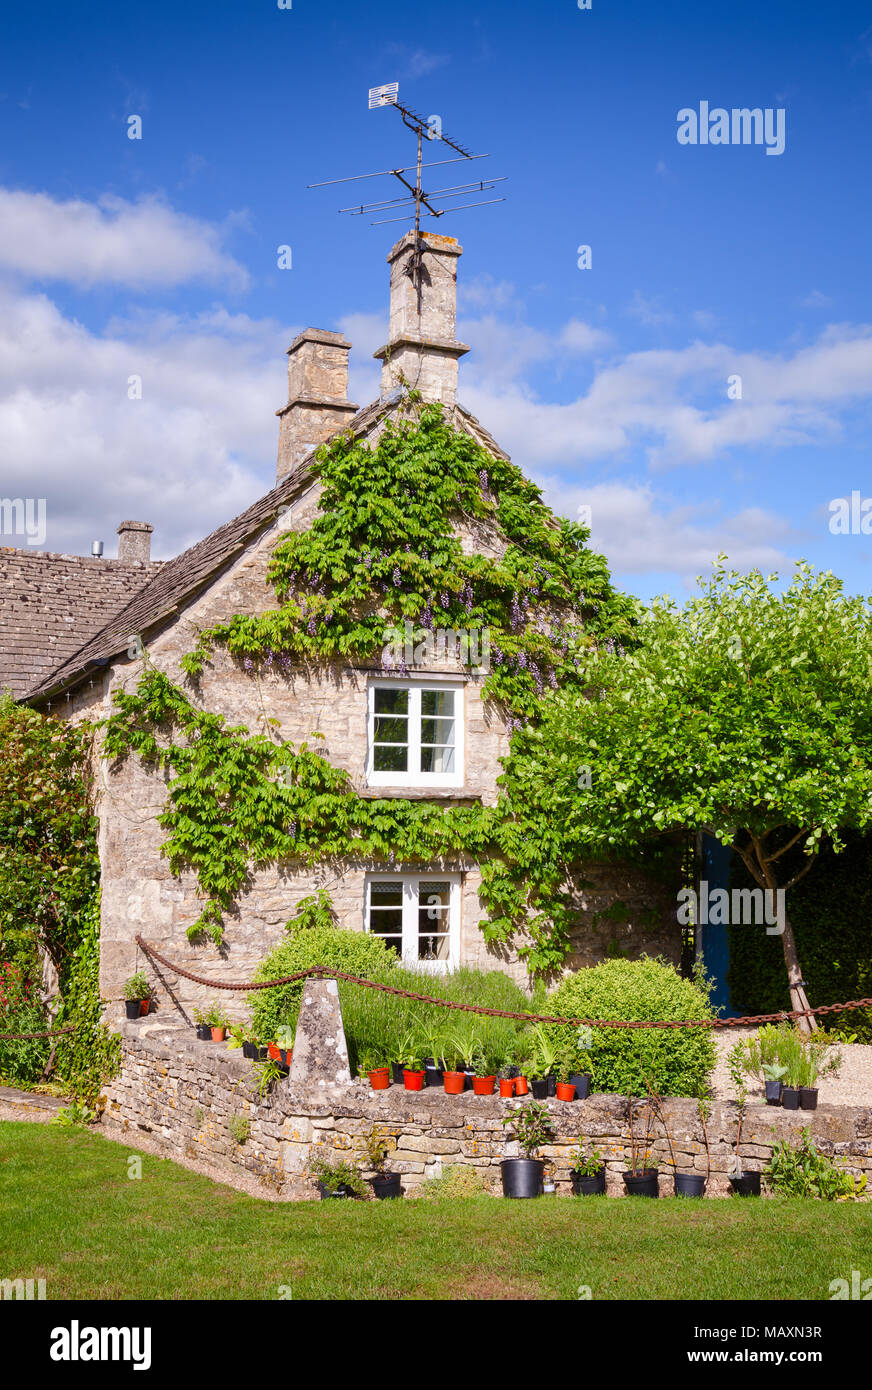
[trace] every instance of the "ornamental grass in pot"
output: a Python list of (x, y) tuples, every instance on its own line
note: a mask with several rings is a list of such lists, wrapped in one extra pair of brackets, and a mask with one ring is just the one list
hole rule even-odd
[(388, 1089), (391, 1083), (391, 1073), (390, 1066), (386, 1064), (381, 1056), (373, 1052), (365, 1052), (361, 1058), (358, 1069), (361, 1078), (368, 1078), (372, 1090), (383, 1090)]
[(573, 1194), (577, 1196), (603, 1195), (606, 1191), (606, 1168), (602, 1157), (597, 1148), (592, 1148), (588, 1153), (584, 1136), (579, 1136), (578, 1146), (572, 1157), (572, 1165), (570, 1172)]
[(546, 1107), (532, 1099), (515, 1107), (500, 1122), (509, 1126), (522, 1151), (524, 1156), (503, 1159), (500, 1165), (504, 1197), (512, 1198), (526, 1198), (539, 1196), (544, 1174), (544, 1162), (535, 1156), (541, 1146), (552, 1137), (551, 1120)]
[(466, 1075), (459, 1052), (459, 1043), (453, 1039), (448, 1039), (444, 1047), (445, 1056), (443, 1060), (443, 1082), (445, 1094), (458, 1095), (464, 1092), (466, 1085)]
[(494, 1095), (496, 1080), (496, 1071), (492, 1064), (492, 1059), (480, 1045), (476, 1050), (472, 1060), (473, 1082), (473, 1093), (480, 1096)]
[(152, 989), (148, 982), (145, 971), (141, 970), (136, 972), (125, 981), (124, 989), (126, 1018), (131, 1020), (148, 1014), (152, 997)]

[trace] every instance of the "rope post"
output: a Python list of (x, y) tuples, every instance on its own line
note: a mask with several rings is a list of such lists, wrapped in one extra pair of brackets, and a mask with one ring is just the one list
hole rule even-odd
[(324, 1088), (329, 1085), (346, 1085), (351, 1081), (347, 1048), (337, 984), (335, 980), (318, 977), (310, 980), (304, 985), (295, 1036), (288, 1083), (291, 1087)]

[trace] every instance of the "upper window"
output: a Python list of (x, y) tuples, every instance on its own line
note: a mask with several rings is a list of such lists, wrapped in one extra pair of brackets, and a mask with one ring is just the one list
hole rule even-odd
[(377, 681), (369, 686), (369, 740), (367, 778), (370, 784), (461, 786), (463, 781), (462, 685), (429, 686), (424, 683)]

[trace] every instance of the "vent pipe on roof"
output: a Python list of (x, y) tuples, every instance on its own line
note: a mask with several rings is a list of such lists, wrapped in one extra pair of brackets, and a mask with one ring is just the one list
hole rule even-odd
[(91, 552), (92, 556), (96, 558), (102, 558), (104, 546), (102, 541), (96, 540), (92, 543)]

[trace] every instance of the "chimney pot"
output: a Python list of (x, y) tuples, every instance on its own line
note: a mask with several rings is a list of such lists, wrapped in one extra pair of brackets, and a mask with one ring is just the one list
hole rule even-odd
[(348, 399), (348, 355), (352, 345), (340, 334), (308, 327), (294, 340), (288, 350), (288, 403), (276, 413), (280, 420), (277, 472), (277, 481), (291, 473), (308, 453), (340, 430), (356, 412), (358, 407)]
[(128, 520), (121, 522), (116, 531), (119, 537), (117, 556), (119, 560), (129, 562), (140, 561), (148, 564), (150, 558), (150, 538), (154, 528), (147, 523)]

